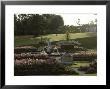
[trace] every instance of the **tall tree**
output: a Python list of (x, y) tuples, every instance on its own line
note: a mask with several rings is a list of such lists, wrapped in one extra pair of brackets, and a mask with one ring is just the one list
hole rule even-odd
[(53, 17), (50, 24), (50, 28), (52, 31), (53, 32), (57, 34), (58, 33), (58, 29), (60, 26), (64, 26), (64, 22), (62, 17), (59, 15), (57, 15)]
[(37, 14), (17, 14), (19, 15), (14, 15), (14, 22), (15, 28), (14, 26), (15, 32), (16, 34), (14, 35), (37, 35), (35, 36), (41, 35), (54, 33), (58, 33), (58, 29), (59, 27), (64, 25), (63, 19), (60, 15), (50, 14), (41, 14), (43, 15)]

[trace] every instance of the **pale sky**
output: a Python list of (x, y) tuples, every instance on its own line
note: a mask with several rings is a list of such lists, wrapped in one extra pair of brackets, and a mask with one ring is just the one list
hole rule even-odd
[(75, 13), (77, 14), (56, 14), (62, 16), (64, 21), (64, 25), (77, 25), (76, 21), (77, 23), (79, 18), (80, 20), (80, 24), (86, 24), (91, 22), (89, 21), (95, 21), (96, 18), (97, 20), (97, 15), (95, 14), (91, 14), (93, 13), (89, 14), (83, 13), (84, 14), (79, 14)]

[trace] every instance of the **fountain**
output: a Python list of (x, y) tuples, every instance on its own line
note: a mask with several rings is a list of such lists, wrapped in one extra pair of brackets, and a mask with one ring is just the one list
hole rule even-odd
[(51, 42), (49, 40), (47, 43), (47, 53), (50, 54), (51, 52)]

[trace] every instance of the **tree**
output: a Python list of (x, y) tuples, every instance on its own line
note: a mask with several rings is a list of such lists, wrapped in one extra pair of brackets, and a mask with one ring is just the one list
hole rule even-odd
[(54, 33), (58, 33), (58, 29), (59, 27), (64, 25), (63, 19), (60, 15), (50, 14), (41, 14), (43, 15), (37, 14), (18, 14), (14, 15), (14, 24), (15, 28), (14, 26), (15, 35), (37, 35), (35, 36), (41, 35)]
[(64, 26), (64, 22), (62, 17), (59, 15), (55, 15), (57, 16), (52, 17), (50, 25), (50, 30), (51, 28), (52, 32), (57, 34), (58, 33), (58, 29), (60, 26)]

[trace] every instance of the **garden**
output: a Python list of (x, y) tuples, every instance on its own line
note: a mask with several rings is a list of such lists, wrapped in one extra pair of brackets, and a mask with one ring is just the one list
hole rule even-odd
[[(64, 25), (63, 19), (60, 15), (48, 14), (38, 15), (40, 14), (20, 14), (18, 15), (14, 15), (14, 29), (15, 33), (14, 42), (14, 75), (17, 76), (23, 76), (42, 75), (66, 75), (85, 76), (96, 76), (97, 74), (97, 32), (94, 32), (86, 30), (85, 25), (79, 26), (72, 26), (74, 25), (68, 26)], [(88, 28), (88, 25), (93, 26), (97, 25), (95, 24), (87, 24)]]

